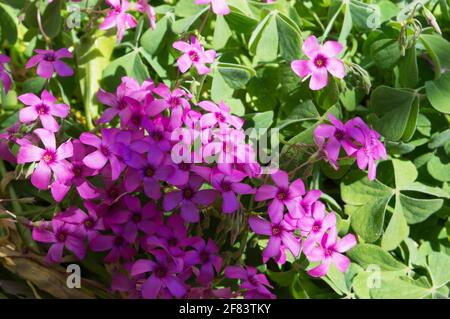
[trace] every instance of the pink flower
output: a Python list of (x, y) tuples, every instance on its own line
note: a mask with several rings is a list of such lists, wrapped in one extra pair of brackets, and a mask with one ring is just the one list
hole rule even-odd
[(312, 213), (310, 217), (304, 217), (299, 219), (297, 225), (303, 233), (308, 235), (306, 241), (310, 240), (314, 240), (317, 238), (321, 238), (323, 234), (331, 228), (336, 226), (336, 215), (333, 213), (326, 214), (326, 207), (322, 202), (318, 201), (313, 204), (312, 209)]
[(38, 54), (30, 58), (26, 65), (26, 69), (33, 67), (37, 64), (37, 74), (42, 77), (46, 79), (50, 79), (53, 75), (56, 69), (57, 74), (63, 77), (68, 77), (74, 74), (73, 70), (68, 65), (61, 61), (62, 58), (72, 58), (72, 54), (67, 48), (62, 48), (56, 51), (52, 50), (47, 50), (37, 49), (34, 51)]
[(208, 74), (210, 72), (210, 68), (206, 67), (205, 64), (210, 64), (214, 62), (216, 57), (216, 52), (213, 50), (209, 50), (205, 51), (203, 47), (195, 36), (191, 36), (191, 43), (186, 42), (182, 41), (178, 41), (173, 44), (174, 48), (184, 53), (177, 60), (179, 70), (183, 73), (190, 69), (193, 64), (200, 75), (204, 74)]
[(368, 179), (373, 181), (376, 177), (376, 161), (382, 158), (386, 160), (387, 156), (385, 147), (380, 140), (380, 135), (374, 130), (370, 129), (367, 125), (361, 118), (357, 117), (349, 121), (351, 126), (353, 126), (350, 133), (353, 138), (360, 146), (354, 155), (356, 157), (358, 166), (362, 171), (368, 167)]
[(230, 10), (228, 5), (226, 1), (224, 0), (195, 0), (195, 3), (198, 5), (211, 4), (213, 12), (218, 15), (226, 15), (230, 13)]
[(127, 148), (124, 146), (129, 144), (131, 139), (131, 134), (126, 131), (121, 131), (115, 128), (109, 129), (102, 129), (102, 139), (95, 135), (94, 134), (85, 132), (80, 135), (80, 141), (85, 144), (95, 147), (97, 150), (89, 154), (83, 159), (83, 163), (88, 167), (99, 170), (103, 168), (109, 160), (111, 166), (112, 180), (116, 180), (124, 169), (125, 165), (120, 156), (121, 152)]
[(28, 106), (20, 110), (19, 118), (22, 123), (29, 123), (39, 118), (43, 127), (52, 132), (56, 132), (59, 130), (59, 126), (53, 115), (64, 119), (69, 114), (69, 106), (65, 104), (56, 104), (57, 100), (51, 93), (46, 90), (42, 91), (41, 98), (31, 93), (27, 93), (20, 96), (18, 98), (21, 102)]
[(333, 167), (338, 168), (337, 160), (338, 160), (341, 147), (344, 149), (348, 156), (350, 156), (357, 151), (357, 149), (352, 142), (352, 138), (349, 134), (349, 124), (344, 124), (332, 115), (333, 114), (328, 113), (328, 116), (332, 125), (324, 124), (320, 124), (314, 131), (314, 140), (316, 145), (317, 145), (324, 151), (328, 161)]
[(174, 297), (181, 298), (186, 294), (187, 289), (185, 284), (179, 275), (182, 269), (179, 264), (174, 262), (171, 257), (162, 251), (156, 251), (152, 253), (156, 260), (139, 259), (133, 264), (130, 275), (135, 276), (150, 272), (151, 274), (144, 282), (142, 285), (142, 297), (149, 299), (153, 299), (157, 298), (163, 288), (167, 288)]
[(32, 236), (34, 240), (39, 242), (50, 243), (52, 244), (47, 254), (46, 260), (50, 263), (60, 263), (62, 260), (64, 247), (75, 254), (79, 259), (84, 259), (86, 252), (86, 248), (83, 239), (83, 235), (77, 226), (72, 224), (67, 224), (58, 220), (53, 220), (51, 223), (51, 229), (47, 229), (44, 227), (34, 227), (33, 229)]
[(244, 121), (240, 118), (231, 114), (230, 107), (222, 101), (217, 105), (212, 102), (208, 101), (203, 101), (198, 103), (199, 107), (208, 112), (208, 113), (202, 115), (201, 122), (202, 128), (210, 127), (214, 127), (218, 124), (220, 128), (226, 128), (230, 125), (238, 129), (242, 128)]
[(212, 174), (211, 179), (211, 183), (213, 187), (217, 189), (221, 192), (222, 202), (222, 211), (225, 213), (232, 213), (236, 211), (240, 208), (240, 203), (236, 194), (253, 194), (254, 190), (251, 186), (242, 182), (246, 175), (237, 171), (232, 172), (232, 175), (228, 176), (218, 171), (217, 171)]
[(111, 263), (118, 262), (122, 259), (126, 261), (131, 261), (136, 254), (136, 250), (133, 246), (135, 242), (129, 242), (125, 237), (123, 233), (123, 228), (113, 228), (113, 235), (107, 235), (99, 234), (90, 241), (90, 247), (92, 251), (97, 252), (106, 251), (110, 251), (104, 259), (105, 262)]
[(106, 0), (106, 3), (112, 7), (109, 11), (108, 15), (102, 23), (100, 24), (99, 29), (104, 30), (112, 28), (116, 25), (118, 32), (118, 41), (120, 42), (124, 35), (125, 30), (136, 27), (137, 23), (136, 19), (130, 14), (126, 13), (129, 7), (129, 2), (126, 0)]
[(29, 143), (23, 144), (20, 148), (17, 157), (17, 163), (21, 164), (33, 162), (38, 162), (37, 166), (31, 176), (31, 182), (37, 189), (47, 190), (53, 172), (57, 181), (65, 182), (72, 177), (71, 164), (65, 160), (73, 155), (73, 149), (72, 142), (68, 141), (62, 144), (57, 148), (54, 134), (48, 130), (40, 128), (35, 130), (34, 132), (41, 140), (46, 149), (42, 149)]
[(339, 43), (335, 41), (327, 41), (322, 47), (315, 36), (310, 36), (304, 41), (302, 49), (305, 54), (310, 60), (296, 60), (291, 63), (291, 66), (294, 72), (299, 76), (306, 79), (307, 77), (311, 76), (310, 85), (309, 84), (311, 90), (319, 90), (325, 87), (328, 82), (328, 71), (334, 76), (341, 79), (345, 77), (346, 73), (344, 65), (340, 59), (336, 58), (343, 49), (343, 46)]
[(276, 185), (263, 185), (256, 191), (255, 201), (263, 201), (273, 199), (269, 207), (268, 212), (270, 217), (273, 222), (277, 223), (282, 222), (284, 206), (286, 206), (292, 218), (300, 218), (300, 214), (299, 203), (303, 194), (304, 196), (305, 190), (302, 179), (298, 179), (289, 186), (289, 179), (288, 175), (285, 171), (279, 170), (271, 176), (275, 184)]
[(182, 123), (182, 119), (186, 111), (190, 111), (190, 103), (187, 101), (193, 97), (185, 91), (178, 88), (171, 91), (169, 87), (163, 83), (160, 83), (157, 87), (153, 89), (153, 92), (162, 97), (162, 99), (156, 99), (152, 101), (148, 104), (148, 115), (153, 116), (159, 115), (162, 112), (167, 109), (170, 110), (170, 128), (175, 129), (181, 127)]
[(298, 256), (300, 252), (300, 242), (295, 238), (294, 233), (295, 228), (285, 221), (283, 220), (276, 222), (270, 222), (259, 217), (251, 216), (248, 221), (251, 229), (257, 234), (269, 236), (269, 240), (267, 245), (262, 254), (266, 260), (279, 255), (281, 250), (284, 250), (284, 246), (290, 250), (294, 257)]
[(180, 190), (170, 192), (165, 195), (163, 205), (165, 211), (171, 211), (180, 206), (181, 215), (186, 222), (195, 223), (200, 220), (198, 205), (209, 205), (214, 202), (217, 196), (217, 191), (210, 189), (199, 190), (203, 183), (203, 179), (198, 176), (192, 176), (186, 185), (180, 186)]
[(219, 255), (219, 248), (213, 240), (209, 239), (206, 244), (202, 239), (198, 241), (192, 245), (194, 249), (187, 252), (184, 259), (187, 265), (200, 265), (200, 271), (197, 277), (197, 281), (203, 285), (208, 286), (213, 279), (214, 275), (214, 269), (218, 274), (222, 266), (222, 259)]
[(246, 266), (227, 266), (224, 271), (225, 277), (233, 279), (241, 279), (240, 289), (245, 290), (245, 299), (276, 299), (275, 295), (272, 294), (268, 288), (273, 288), (270, 284), (267, 278), (264, 274), (258, 274), (256, 267)]
[(3, 54), (0, 54), (0, 80), (2, 81), (5, 92), (7, 94), (10, 89), (12, 82), (11, 78), (4, 65), (9, 63), (10, 62), (10, 58), (7, 56)]
[(143, 13), (146, 13), (149, 19), (152, 30), (155, 30), (156, 26), (156, 13), (154, 9), (151, 5), (148, 4), (147, 0), (139, 0), (136, 4), (135, 6), (137, 10)]
[(324, 233), (318, 246), (315, 241), (309, 241), (304, 243), (303, 250), (309, 261), (314, 262), (321, 262), (321, 264), (309, 270), (307, 273), (314, 277), (321, 277), (327, 275), (331, 263), (334, 263), (341, 272), (345, 272), (350, 264), (350, 260), (341, 253), (348, 251), (357, 244), (354, 234), (348, 234), (341, 239), (338, 240), (336, 227), (332, 227), (329, 233)]

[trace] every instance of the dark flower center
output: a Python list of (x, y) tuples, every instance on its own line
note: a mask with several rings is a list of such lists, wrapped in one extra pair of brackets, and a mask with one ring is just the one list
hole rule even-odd
[(177, 238), (173, 237), (170, 237), (168, 240), (168, 245), (172, 247), (173, 247), (177, 246), (178, 242)]
[(155, 172), (154, 168), (149, 166), (150, 167), (145, 168), (144, 173), (146, 177), (150, 177), (154, 176)]
[(187, 188), (183, 190), (183, 197), (186, 199), (191, 199), (193, 197), (194, 193), (190, 188)]
[(281, 201), (285, 200), (288, 197), (288, 193), (284, 190), (280, 190), (277, 194), (276, 196), (278, 200), (279, 199)]
[(160, 266), (155, 269), (155, 273), (158, 278), (162, 278), (166, 277), (167, 273), (166, 267), (165, 269), (163, 266)]
[(119, 193), (118, 189), (114, 188), (111, 188), (108, 192), (109, 196), (112, 198), (116, 198), (119, 194)]
[(345, 135), (344, 131), (338, 129), (338, 130), (335, 131), (335, 138), (338, 140), (342, 140), (345, 136)]
[(141, 119), (142, 119), (140, 115), (138, 114), (136, 114), (132, 116), (131, 121), (134, 125), (139, 125), (141, 123)]
[(327, 66), (327, 58), (325, 56), (321, 55), (317, 55), (317, 56), (314, 61), (314, 65), (319, 68), (323, 68)]
[(181, 100), (180, 98), (175, 96), (171, 96), (168, 101), (168, 103), (171, 109), (172, 108), (176, 107), (180, 105), (181, 105)]
[(142, 219), (142, 217), (139, 213), (135, 213), (132, 217), (132, 219), (135, 223), (139, 223)]
[(197, 52), (193, 51), (190, 51), (188, 54), (190, 59), (192, 60), (190, 61), (197, 62), (199, 61), (199, 54), (198, 56)]
[(105, 156), (107, 157), (111, 154), (110, 153), (109, 149), (105, 146), (102, 145), (100, 148), (101, 153)]
[(216, 113), (216, 119), (220, 122), (225, 122), (225, 117), (224, 115), (220, 113)]
[(324, 253), (326, 256), (331, 256), (332, 255), (332, 251), (330, 249), (326, 249)]
[(163, 138), (163, 132), (158, 130), (156, 130), (151, 133), (151, 137), (156, 141), (161, 141)]
[(58, 233), (57, 236), (56, 235), (58, 241), (60, 242), (64, 242), (66, 240), (67, 236), (65, 233)]
[(183, 163), (179, 163), (178, 166), (180, 170), (185, 171), (189, 171), (191, 167), (192, 166), (188, 163), (182, 162)]
[(221, 185), (222, 190), (226, 192), (230, 191), (231, 189), (232, 184), (230, 182), (224, 181), (223, 181)]
[(321, 226), (319, 223), (317, 223), (313, 225), (312, 230), (314, 232), (318, 232), (320, 230)]
[(259, 284), (258, 280), (253, 276), (251, 277), (248, 278), (248, 279), (250, 283), (254, 286), (258, 286)]
[(280, 235), (282, 231), (282, 228), (278, 226), (273, 226), (272, 229), (272, 235), (275, 236)]
[(89, 229), (93, 228), (94, 224), (94, 221), (92, 219), (88, 219), (84, 222), (85, 228)]
[(54, 55), (54, 53), (46, 53), (44, 57), (44, 60), (50, 62), (54, 62), (56, 59)]
[(81, 166), (79, 165), (75, 165), (77, 166), (74, 166), (72, 171), (74, 176), (74, 177), (78, 177), (82, 176), (82, 172), (83, 170)]
[(49, 164), (55, 161), (56, 157), (56, 154), (52, 151), (46, 151), (42, 158), (42, 159), (45, 163)]
[(49, 113), (49, 107), (47, 105), (43, 104), (40, 104), (35, 106), (36, 112), (40, 115), (45, 115)]
[(114, 240), (114, 245), (117, 246), (122, 246), (124, 242), (124, 238), (121, 236), (117, 236)]
[(200, 259), (203, 264), (207, 263), (208, 261), (209, 263), (210, 255), (208, 252), (204, 251), (203, 250), (200, 254)]

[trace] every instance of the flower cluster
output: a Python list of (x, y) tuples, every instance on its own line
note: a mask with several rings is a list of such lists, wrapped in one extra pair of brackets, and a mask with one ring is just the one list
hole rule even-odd
[(368, 166), (368, 176), (369, 180), (374, 180), (376, 176), (376, 161), (382, 159), (387, 159), (386, 148), (380, 140), (380, 135), (374, 130), (369, 127), (362, 119), (358, 117), (351, 119), (344, 124), (331, 114), (328, 114), (331, 124), (321, 124), (314, 130), (314, 139), (316, 144), (327, 160), (336, 170), (339, 168), (338, 162), (341, 148), (345, 151), (346, 155), (356, 159), (358, 167), (364, 171)]

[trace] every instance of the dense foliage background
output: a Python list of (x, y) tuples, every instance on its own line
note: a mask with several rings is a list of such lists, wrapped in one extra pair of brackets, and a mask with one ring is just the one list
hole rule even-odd
[[(280, 298), (445, 298), (449, 297), (450, 265), (450, 205), (450, 42), (450, 1), (328, 0), (300, 1), (278, 0), (272, 3), (241, 0), (227, 0), (232, 12), (226, 16), (214, 15), (207, 6), (197, 6), (193, 0), (150, 1), (156, 12), (156, 29), (151, 30), (147, 16), (133, 13), (138, 19), (138, 26), (127, 31), (119, 44), (115, 29), (104, 31), (97, 29), (107, 7), (103, 1), (85, 0), (75, 3), (59, 1), (0, 0), (0, 51), (11, 57), (10, 69), (14, 82), (12, 89), (1, 97), (0, 126), (3, 130), (16, 122), (22, 105), (16, 97), (26, 92), (40, 93), (46, 84), (46, 80), (36, 76), (35, 69), (23, 69), (36, 48), (68, 47), (75, 57), (66, 61), (75, 71), (74, 77), (52, 78), (47, 86), (59, 100), (71, 106), (71, 113), (64, 123), (65, 133), (76, 138), (85, 129), (93, 129), (102, 109), (95, 96), (99, 88), (114, 93), (123, 75), (128, 75), (142, 82), (148, 78), (171, 85), (179, 80), (193, 95), (195, 100), (202, 98), (227, 102), (234, 114), (246, 118), (246, 127), (279, 128), (281, 135), (280, 165), (289, 172), (307, 162), (315, 126), (327, 121), (327, 111), (344, 120), (360, 116), (383, 136), (390, 157), (378, 165), (377, 180), (370, 182), (351, 159), (343, 164), (337, 172), (325, 162), (309, 163), (295, 173), (312, 189), (322, 189), (322, 200), (337, 213), (340, 233), (354, 232), (358, 237), (358, 245), (347, 253), (353, 262), (345, 275), (333, 269), (324, 279), (310, 278), (302, 268), (304, 258), (278, 267), (273, 261), (263, 265), (260, 257), (261, 243), (250, 237), (251, 247), (245, 256), (245, 263), (260, 267), (276, 288), (272, 291)], [(1, 183), (0, 218), (0, 297), (108, 297), (109, 277), (100, 266), (101, 261), (90, 255), (83, 263), (83, 286), (81, 290), (65, 288), (65, 269), (58, 266), (48, 268), (43, 262), (43, 252), (31, 239), (29, 229), (11, 221), (5, 209), (32, 220), (47, 218), (61, 209), (48, 194), (30, 187), (8, 163), (0, 162)], [(344, 80), (330, 79), (327, 88), (313, 92), (291, 69), (290, 62), (302, 58), (301, 43), (312, 34), (322, 40), (336, 39), (346, 47), (341, 56), (348, 73)], [(176, 60), (180, 53), (171, 46), (175, 40), (188, 39), (191, 34), (197, 35), (207, 48), (218, 51), (218, 61), (209, 75), (199, 76), (193, 71), (183, 74), (177, 73)], [(232, 245), (239, 242), (238, 218), (223, 217), (223, 244)]]

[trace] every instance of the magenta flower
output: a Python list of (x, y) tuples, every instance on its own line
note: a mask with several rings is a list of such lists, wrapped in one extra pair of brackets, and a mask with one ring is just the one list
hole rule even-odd
[(300, 249), (300, 245), (299, 241), (295, 238), (294, 233), (295, 227), (291, 226), (290, 224), (283, 220), (276, 222), (270, 222), (258, 217), (251, 216), (248, 221), (251, 229), (257, 234), (262, 235), (269, 236), (269, 240), (267, 245), (262, 254), (265, 259), (270, 259), (271, 257), (275, 257), (279, 255), (279, 253), (283, 246), (290, 250), (294, 257), (298, 256)]
[(171, 129), (173, 129), (181, 127), (183, 117), (185, 112), (190, 110), (190, 103), (187, 101), (193, 97), (185, 91), (178, 88), (171, 91), (169, 87), (163, 83), (160, 83), (157, 87), (153, 89), (153, 92), (162, 97), (164, 99), (156, 99), (152, 101), (148, 104), (148, 115), (155, 116), (167, 109), (170, 110), (170, 125)]
[(115, 94), (107, 92), (101, 89), (97, 93), (97, 100), (101, 103), (111, 107), (106, 109), (105, 109), (101, 116), (96, 122), (103, 124), (111, 121), (118, 113), (122, 122), (126, 111), (129, 106), (126, 100), (127, 97), (135, 99), (139, 101), (143, 100), (151, 91), (153, 87), (153, 82), (150, 80), (144, 81), (141, 87), (135, 79), (128, 77), (121, 77), (121, 84), (118, 86)]
[(123, 228), (113, 228), (113, 235), (107, 235), (99, 234), (90, 241), (90, 247), (92, 251), (97, 252), (106, 251), (110, 251), (104, 259), (105, 262), (112, 263), (118, 262), (122, 259), (125, 261), (130, 261), (136, 254), (136, 249), (132, 246), (135, 242), (129, 242), (125, 237), (123, 232)]
[(300, 202), (300, 209), (304, 218), (305, 217), (311, 216), (314, 203), (318, 201), (322, 194), (323, 193), (319, 190), (309, 190), (303, 197)]
[(209, 205), (214, 202), (218, 195), (216, 190), (209, 189), (199, 190), (203, 183), (203, 179), (198, 176), (191, 176), (188, 183), (180, 187), (180, 190), (170, 192), (165, 195), (163, 202), (164, 211), (171, 211), (180, 206), (181, 215), (186, 222), (195, 223), (200, 220), (198, 205)]
[(0, 158), (13, 164), (17, 163), (16, 157), (12, 152), (9, 145), (10, 142), (15, 142), (17, 139), (15, 135), (19, 133), (21, 124), (17, 121), (15, 124), (8, 128), (2, 133), (0, 133)]
[(380, 140), (380, 135), (374, 130), (370, 129), (367, 125), (361, 118), (357, 117), (349, 121), (353, 127), (351, 130), (350, 134), (360, 146), (354, 155), (357, 160), (357, 164), (360, 169), (365, 170), (368, 166), (368, 176), (369, 180), (374, 180), (376, 177), (376, 161), (382, 158), (386, 161), (387, 157), (385, 146)]
[(201, 122), (202, 128), (210, 127), (214, 127), (218, 124), (221, 128), (226, 128), (230, 125), (237, 129), (242, 128), (244, 121), (240, 118), (230, 114), (230, 107), (226, 105), (223, 101), (217, 105), (212, 102), (208, 101), (203, 101), (198, 103), (198, 106), (209, 113), (203, 114), (201, 118)]
[(56, 104), (57, 100), (51, 93), (46, 90), (42, 91), (41, 98), (31, 93), (24, 94), (18, 97), (19, 100), (28, 106), (20, 110), (19, 118), (22, 123), (29, 123), (34, 121), (39, 118), (43, 127), (52, 132), (57, 132), (59, 129), (59, 125), (53, 116), (59, 117), (63, 119), (66, 118), (69, 112), (69, 106), (65, 104)]
[(212, 174), (211, 178), (211, 182), (212, 186), (221, 192), (222, 202), (222, 211), (225, 213), (232, 213), (239, 209), (240, 203), (238, 199), (237, 194), (241, 195), (246, 194), (253, 194), (254, 190), (251, 186), (242, 182), (246, 175), (235, 170), (230, 177), (218, 171)]
[(174, 168), (172, 166), (164, 164), (164, 154), (157, 151), (153, 151), (155, 147), (149, 147), (147, 148), (143, 148), (139, 151), (148, 151), (148, 155), (145, 159), (141, 156), (137, 156), (139, 157), (128, 155), (133, 151), (129, 150), (124, 154), (124, 161), (129, 167), (125, 175), (124, 181), (126, 190), (129, 192), (135, 191), (141, 184), (144, 186), (144, 193), (150, 198), (157, 200), (161, 198), (160, 181), (166, 180), (174, 172)]
[(97, 189), (87, 180), (87, 177), (93, 176), (97, 174), (97, 171), (86, 166), (83, 162), (83, 160), (86, 155), (86, 148), (79, 140), (75, 140), (72, 142), (73, 148), (73, 155), (71, 159), (72, 169), (72, 179), (65, 182), (57, 181), (53, 182), (51, 186), (51, 192), (54, 199), (58, 202), (62, 200), (70, 189), (72, 185), (74, 185), (82, 199), (92, 199), (98, 197), (99, 193)]
[(131, 275), (135, 276), (150, 272), (151, 274), (142, 285), (142, 296), (147, 299), (153, 299), (157, 298), (163, 288), (167, 288), (174, 297), (181, 298), (186, 294), (187, 288), (185, 284), (178, 275), (182, 270), (179, 264), (175, 263), (164, 251), (154, 251), (153, 254), (155, 261), (144, 259), (137, 260), (133, 265), (131, 271)]
[(86, 252), (86, 248), (83, 239), (83, 234), (79, 230), (77, 226), (72, 224), (67, 224), (58, 220), (53, 220), (51, 223), (51, 230), (44, 227), (34, 227), (32, 233), (33, 240), (40, 242), (48, 243), (52, 244), (48, 251), (46, 259), (48, 263), (58, 263), (62, 262), (64, 246), (73, 253), (80, 259), (84, 259)]
[(91, 202), (85, 201), (84, 204), (88, 212), (88, 214), (76, 207), (72, 207), (63, 212), (57, 214), (54, 218), (54, 220), (58, 220), (68, 224), (72, 224), (78, 226), (78, 231), (88, 238), (89, 241), (96, 237), (101, 230), (105, 230), (105, 227), (102, 216), (101, 216), (104, 211), (101, 207), (96, 205)]
[(301, 199), (301, 196), (305, 194), (305, 188), (302, 180), (298, 179), (289, 185), (289, 179), (288, 175), (285, 171), (279, 170), (277, 172), (271, 175), (272, 179), (275, 183), (275, 185), (262, 185), (256, 192), (255, 201), (265, 201), (271, 199), (273, 199), (268, 209), (269, 216), (274, 223), (279, 223), (283, 218), (284, 205), (286, 206), (292, 218), (296, 219), (301, 217), (301, 212), (299, 208), (299, 203)]
[(40, 128), (35, 130), (34, 132), (40, 139), (44, 145), (45, 149), (40, 148), (29, 143), (22, 144), (17, 155), (17, 163), (22, 164), (34, 162), (38, 162), (37, 166), (31, 176), (31, 182), (36, 188), (44, 190), (48, 189), (53, 170), (56, 179), (64, 183), (72, 177), (71, 167), (70, 163), (65, 160), (73, 155), (73, 147), (71, 141), (68, 141), (62, 144), (57, 148), (54, 134), (48, 130)]
[(140, 0), (135, 4), (135, 8), (142, 13), (148, 14), (146, 15), (148, 16), (150, 23), (150, 27), (153, 29), (151, 30), (155, 30), (156, 26), (156, 13), (154, 9), (151, 5), (148, 4), (147, 0)]
[(336, 227), (336, 216), (334, 213), (326, 214), (326, 207), (322, 202), (318, 201), (313, 204), (312, 209), (312, 213), (310, 217), (304, 217), (298, 220), (298, 226), (302, 232), (308, 235), (306, 241), (310, 240), (314, 240), (318, 238), (321, 238), (324, 233), (332, 227)]
[(226, 15), (230, 13), (230, 9), (226, 1), (224, 0), (195, 0), (195, 4), (199, 5), (210, 4), (211, 4), (213, 12), (218, 15)]
[(7, 94), (10, 89), (12, 82), (11, 78), (4, 65), (10, 63), (10, 58), (7, 56), (3, 54), (0, 54), (0, 79), (3, 84), (4, 89), (6, 94)]
[(38, 65), (37, 70), (37, 74), (43, 78), (50, 79), (53, 75), (55, 71), (59, 76), (64, 77), (68, 77), (73, 75), (74, 73), (71, 67), (70, 67), (65, 63), (60, 60), (63, 58), (72, 58), (73, 56), (69, 50), (65, 48), (62, 48), (56, 51), (52, 50), (47, 50), (37, 49), (34, 51), (38, 54), (30, 58), (25, 67), (28, 69)]
[(241, 279), (240, 289), (245, 291), (245, 299), (276, 299), (275, 295), (272, 294), (268, 288), (273, 288), (270, 284), (267, 278), (264, 274), (258, 274), (256, 267), (246, 266), (229, 266), (225, 268), (224, 274), (227, 278), (236, 279)]
[(135, 242), (138, 234), (138, 229), (144, 233), (150, 233), (154, 227), (154, 218), (162, 214), (153, 202), (149, 202), (142, 207), (139, 199), (130, 195), (126, 195), (122, 198), (125, 208), (113, 213), (108, 219), (109, 224), (122, 225), (123, 227), (123, 236), (127, 241), (131, 243)]
[(118, 36), (118, 40), (120, 43), (124, 35), (125, 30), (136, 27), (137, 23), (136, 19), (132, 15), (127, 13), (129, 6), (129, 2), (126, 0), (106, 0), (106, 3), (112, 7), (109, 11), (108, 15), (100, 25), (98, 29), (105, 30), (110, 29), (117, 26)]
[(188, 266), (197, 265), (201, 265), (199, 274), (197, 276), (197, 281), (201, 284), (207, 286), (212, 280), (214, 276), (214, 269), (218, 274), (222, 266), (222, 258), (218, 255), (219, 249), (212, 239), (208, 239), (207, 243), (203, 240), (198, 241), (192, 245), (194, 249), (186, 252), (184, 260)]
[(337, 168), (338, 166), (337, 162), (338, 160), (341, 147), (344, 149), (348, 156), (350, 156), (358, 150), (352, 142), (352, 138), (349, 134), (350, 127), (348, 122), (344, 124), (328, 112), (328, 116), (332, 125), (324, 124), (320, 124), (314, 131), (314, 138), (315, 144), (321, 148), (325, 154), (329, 162), (333, 167)]
[(341, 272), (345, 272), (350, 264), (350, 259), (341, 253), (348, 251), (357, 244), (354, 234), (348, 234), (341, 239), (338, 240), (336, 227), (332, 227), (329, 233), (324, 233), (318, 246), (315, 241), (304, 242), (303, 250), (309, 261), (314, 262), (321, 262), (321, 264), (309, 270), (308, 274), (314, 277), (321, 277), (327, 275), (331, 263), (334, 263)]
[(110, 129), (102, 129), (102, 139), (95, 135), (94, 134), (85, 132), (80, 135), (80, 141), (85, 144), (95, 147), (96, 151), (92, 152), (83, 159), (83, 163), (88, 167), (95, 169), (102, 169), (109, 160), (111, 166), (112, 180), (116, 180), (124, 169), (125, 165), (120, 156), (121, 152), (124, 150), (126, 145), (129, 145), (131, 138), (131, 133), (114, 128)]
[(311, 90), (319, 90), (325, 87), (328, 82), (328, 71), (334, 76), (341, 79), (345, 77), (346, 73), (344, 65), (340, 59), (336, 58), (343, 49), (343, 47), (339, 42), (333, 41), (327, 41), (322, 47), (315, 36), (310, 36), (304, 41), (302, 49), (305, 54), (310, 60), (296, 60), (291, 63), (291, 66), (294, 72), (305, 80), (311, 75), (311, 78), (309, 86)]
[(207, 74), (210, 72), (210, 68), (209, 68), (204, 64), (209, 64), (214, 63), (216, 56), (216, 52), (213, 50), (209, 50), (205, 51), (204, 48), (195, 36), (191, 36), (191, 39), (190, 43), (183, 41), (178, 41), (173, 44), (173, 47), (183, 53), (177, 60), (178, 67), (181, 72), (184, 73), (190, 69), (193, 64), (200, 75)]

